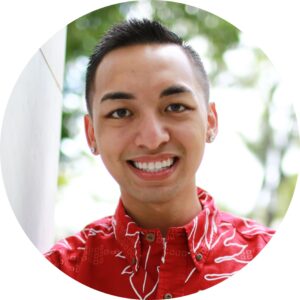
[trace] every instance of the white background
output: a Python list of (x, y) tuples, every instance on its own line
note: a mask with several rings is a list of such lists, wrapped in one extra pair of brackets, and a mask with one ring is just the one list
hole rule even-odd
[[(252, 37), (256, 44), (266, 53), (277, 69), (282, 78), (287, 99), (294, 99), (298, 121), (300, 116), (299, 93), (300, 52), (299, 39), (300, 20), (298, 14), (297, 0), (274, 1), (244, 0), (213, 0), (199, 1), (181, 1), (209, 11), (225, 19)], [(112, 3), (112, 1), (95, 0), (85, 1), (41, 1), (31, 0), (23, 1), (12, 0), (0, 3), (0, 36), (1, 40), (0, 55), (0, 118), (1, 124), (7, 102), (13, 87), (24, 67), (41, 45), (69, 22), (90, 11)], [(1, 179), (0, 186), (0, 224), (1, 236), (0, 257), (1, 261), (0, 270), (0, 299), (60, 299), (65, 296), (69, 299), (104, 299), (100, 293), (79, 284), (58, 271), (47, 262), (33, 246), (23, 232), (16, 220), (8, 202)], [(298, 258), (300, 251), (300, 235), (297, 230), (300, 226), (300, 219), (297, 215), (300, 211), (300, 192), (298, 184), (291, 204), (287, 214), (280, 226), (278, 232), (265, 249), (254, 261), (232, 278), (211, 289), (202, 292), (198, 295), (187, 297), (194, 299), (215, 299), (219, 297), (223, 299), (260, 299), (285, 298), (290, 300), (299, 299), (300, 295), (298, 273), (300, 262)]]

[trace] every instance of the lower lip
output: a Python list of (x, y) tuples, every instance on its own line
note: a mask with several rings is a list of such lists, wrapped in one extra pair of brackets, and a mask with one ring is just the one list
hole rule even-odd
[(150, 180), (148, 181), (155, 180), (162, 180), (167, 178), (173, 174), (178, 164), (179, 160), (180, 159), (176, 159), (175, 163), (170, 168), (164, 169), (160, 171), (154, 172), (147, 172), (136, 168), (129, 163), (127, 163), (133, 172), (139, 177), (144, 180)]

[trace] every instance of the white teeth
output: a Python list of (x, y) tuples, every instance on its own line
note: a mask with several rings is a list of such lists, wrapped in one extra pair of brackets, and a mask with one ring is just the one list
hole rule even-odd
[(162, 170), (168, 168), (174, 164), (174, 158), (171, 158), (163, 161), (153, 162), (148, 162), (150, 163), (145, 162), (141, 163), (142, 162), (137, 162), (133, 161), (134, 166), (139, 169), (148, 172), (157, 172)]
[(162, 167), (162, 163), (160, 162), (156, 162), (155, 165), (156, 170), (157, 169), (161, 169)]
[(149, 162), (149, 170), (152, 171), (155, 169), (155, 165), (152, 161), (150, 164)]

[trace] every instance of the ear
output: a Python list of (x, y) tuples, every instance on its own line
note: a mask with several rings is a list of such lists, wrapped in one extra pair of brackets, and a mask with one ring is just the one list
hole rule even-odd
[(213, 102), (208, 104), (207, 124), (206, 141), (211, 143), (217, 135), (218, 131), (218, 117), (215, 105)]
[(84, 117), (85, 132), (86, 136), (87, 142), (93, 154), (95, 155), (99, 154), (97, 148), (96, 140), (95, 137), (93, 124), (92, 119), (90, 116), (91, 115), (86, 114)]

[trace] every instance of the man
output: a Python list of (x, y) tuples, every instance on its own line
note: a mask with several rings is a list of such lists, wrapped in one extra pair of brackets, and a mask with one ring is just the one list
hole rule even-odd
[(214, 103), (209, 103), (209, 89), (208, 80), (199, 56), (177, 36), (158, 23), (147, 20), (132, 20), (113, 27), (101, 40), (90, 59), (86, 80), (86, 100), (89, 114), (85, 116), (85, 125), (88, 144), (95, 155), (100, 155), (108, 170), (120, 186), (121, 197), (115, 215), (92, 223), (77, 234), (57, 243), (46, 256), (51, 262), (68, 275), (88, 286), (103, 292), (122, 297), (144, 299), (158, 299), (184, 296), (210, 287), (231, 276), (255, 257), (271, 238), (273, 231), (252, 221), (241, 219), (220, 211), (215, 207), (213, 199), (208, 193), (195, 185), (195, 174), (202, 160), (205, 144), (213, 142), (218, 130), (217, 112)]

